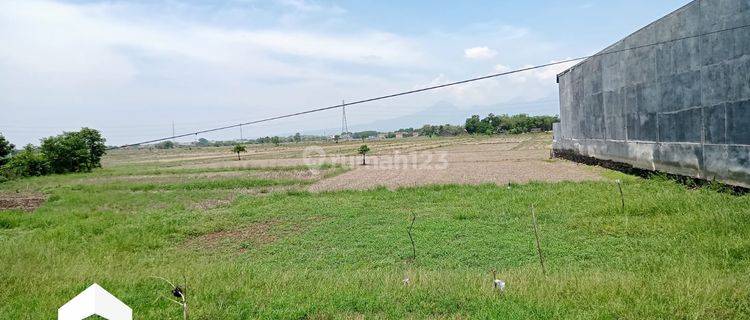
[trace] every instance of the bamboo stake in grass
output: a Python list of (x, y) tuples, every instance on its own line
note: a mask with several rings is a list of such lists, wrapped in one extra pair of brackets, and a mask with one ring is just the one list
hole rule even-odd
[(623, 193), (621, 180), (618, 179), (614, 181), (617, 183), (621, 199), (621, 213), (624, 214), (625, 214), (625, 206), (624, 195)]
[(544, 274), (546, 274), (546, 269), (544, 264), (544, 260), (540, 243), (538, 231), (537, 221), (533, 204), (532, 203), (531, 208), (532, 218), (536, 242), (536, 246), (540, 262), (541, 267)]
[[(624, 216), (625, 220), (625, 231), (627, 232), (628, 227), (629, 223), (629, 219), (628, 216), (625, 211), (625, 204), (624, 195), (622, 187), (622, 183), (620, 179), (616, 179), (615, 181), (618, 187), (619, 192), (621, 200), (621, 214)], [(626, 240), (627, 242), (627, 237)]]
[(183, 320), (188, 320), (188, 308), (186, 295), (185, 290), (186, 292), (186, 279), (184, 279), (185, 283), (184, 288), (174, 284), (166, 278), (155, 276), (151, 276), (151, 278), (162, 280), (169, 284), (172, 288), (171, 292), (173, 296), (178, 297), (181, 299), (180, 301), (162, 296), (161, 297), (177, 304), (182, 307), (183, 315)]
[(412, 211), (412, 216), (411, 223), (407, 230), (409, 238), (411, 242), (412, 250), (412, 261), (416, 261), (416, 249), (415, 244), (412, 233), (413, 227), (416, 219), (416, 215)]
[[(410, 265), (416, 260), (416, 249), (415, 244), (412, 233), (413, 227), (416, 219), (416, 215), (412, 212), (411, 222), (408, 228), (407, 227), (407, 232), (411, 243), (412, 251), (412, 255), (411, 259), (407, 261), (407, 264)], [(408, 270), (407, 273), (402, 281), (405, 286), (408, 286), (410, 283), (410, 279), (408, 275)]]

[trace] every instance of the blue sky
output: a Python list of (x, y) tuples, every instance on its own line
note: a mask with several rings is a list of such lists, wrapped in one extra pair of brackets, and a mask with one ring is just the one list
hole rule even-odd
[[(37, 142), (42, 137), (86, 126), (101, 129), (111, 144), (121, 144), (170, 135), (173, 120), (178, 133), (251, 120), (472, 77), (517, 68), (591, 54), (687, 3), (675, 0), (470, 1), (324, 1), (301, 0), (243, 1), (9, 1), (0, 1), (0, 132), (18, 145)], [(404, 124), (394, 119), (424, 118), (414, 127), (431, 122), (431, 112), (439, 119), (461, 119), (475, 112), (557, 114), (557, 87), (554, 76), (567, 66), (559, 66), (494, 80), (349, 108), (346, 113), (353, 128), (389, 129), (386, 124)], [(244, 137), (300, 132), (319, 135), (340, 128), (340, 112), (334, 111), (243, 128)], [(202, 136), (209, 139), (239, 138), (238, 130)]]

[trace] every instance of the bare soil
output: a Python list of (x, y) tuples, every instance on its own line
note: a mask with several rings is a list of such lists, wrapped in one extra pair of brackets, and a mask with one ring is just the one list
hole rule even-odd
[(42, 194), (36, 193), (0, 193), (0, 210), (18, 210), (18, 209), (29, 212), (33, 211), (42, 205), (46, 201), (46, 197)]
[(188, 240), (185, 245), (187, 247), (207, 249), (218, 249), (222, 247), (230, 246), (237, 247), (237, 250), (244, 251), (243, 244), (249, 244), (253, 246), (260, 246), (271, 243), (277, 240), (279, 236), (270, 230), (281, 223), (276, 220), (268, 220), (254, 223), (239, 229), (231, 230), (226, 230), (210, 233)]
[(283, 220), (274, 219), (256, 222), (238, 229), (217, 231), (193, 238), (185, 242), (184, 247), (195, 249), (201, 249), (216, 250), (229, 249), (236, 250), (241, 253), (246, 251), (251, 248), (258, 248), (272, 243), (282, 238), (298, 234), (302, 232), (308, 227), (309, 223), (321, 220), (321, 218), (312, 217), (298, 223), (288, 224), (285, 225)]

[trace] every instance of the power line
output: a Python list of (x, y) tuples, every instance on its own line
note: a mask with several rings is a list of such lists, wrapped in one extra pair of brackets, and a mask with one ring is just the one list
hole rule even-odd
[(642, 45), (611, 51), (605, 49), (597, 54), (575, 58), (539, 65), (503, 72), (433, 86), (370, 98), (364, 99), (342, 104), (312, 109), (294, 113), (261, 119), (248, 122), (197, 131), (173, 136), (134, 143), (111, 148), (114, 149), (135, 146), (201, 134), (229, 129), (238, 127), (308, 114), (318, 112), (355, 105), (413, 94), (442, 88), (464, 84), (498, 77), (552, 66), (596, 57), (644, 48), (693, 38), (746, 28), (750, 25), (742, 25), (736, 27), (721, 29), (710, 32), (688, 36)]

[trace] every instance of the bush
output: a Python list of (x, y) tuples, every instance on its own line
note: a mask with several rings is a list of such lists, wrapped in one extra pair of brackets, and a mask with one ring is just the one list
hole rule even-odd
[(6, 164), (1, 167), (2, 175), (8, 178), (38, 176), (54, 173), (61, 173), (89, 171), (94, 168), (101, 167), (101, 159), (106, 151), (105, 140), (97, 130), (83, 127), (80, 131), (66, 132), (60, 135), (42, 139), (41, 147), (37, 148), (29, 144), (25, 148), (8, 159)]
[(104, 154), (106, 149), (105, 140), (96, 129), (83, 128), (82, 130), (75, 132), (66, 132), (60, 135), (52, 137), (44, 138), (41, 145), (41, 152), (47, 160), (52, 173), (85, 172), (101, 166), (101, 158)]
[(155, 148), (160, 149), (171, 149), (175, 147), (175, 143), (172, 141), (167, 140), (159, 143), (155, 145)]
[(46, 157), (33, 146), (28, 144), (23, 150), (12, 157), (10, 159), (3, 167), (4, 176), (5, 175), (10, 178), (15, 177), (20, 177), (39, 176), (49, 174), (51, 171), (50, 165)]

